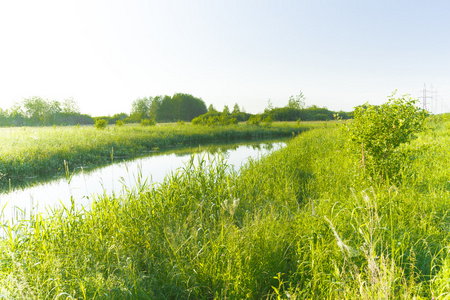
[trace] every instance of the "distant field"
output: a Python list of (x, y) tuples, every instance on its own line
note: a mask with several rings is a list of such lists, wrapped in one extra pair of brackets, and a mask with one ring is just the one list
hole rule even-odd
[(63, 174), (65, 165), (64, 160), (68, 163), (70, 170), (81, 167), (90, 167), (110, 163), (114, 157), (135, 157), (157, 149), (161, 149), (206, 143), (272, 137), (290, 136), (314, 127), (323, 126), (324, 123), (308, 123), (285, 122), (281, 123), (274, 123), (269, 126), (254, 126), (243, 124), (225, 127), (221, 126), (214, 127), (194, 126), (187, 124), (182, 125), (170, 123), (153, 126), (130, 125), (120, 126), (109, 126), (104, 129), (97, 129), (92, 126), (46, 127), (16, 127), (0, 128), (0, 189), (8, 188), (10, 179), (13, 184), (24, 182), (27, 178), (39, 176), (53, 176), (58, 173)]

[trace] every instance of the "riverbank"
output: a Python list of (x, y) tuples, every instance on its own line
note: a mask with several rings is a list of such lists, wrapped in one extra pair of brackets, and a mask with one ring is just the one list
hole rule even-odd
[(67, 178), (54, 179), (47, 182), (39, 182), (32, 186), (17, 189), (0, 195), (0, 206), (6, 216), (15, 216), (15, 219), (28, 219), (30, 214), (40, 213), (45, 217), (49, 209), (65, 206), (70, 207), (73, 201), (77, 208), (85, 207), (88, 211), (96, 194), (121, 195), (126, 194), (128, 190), (136, 186), (136, 181), (146, 182), (150, 185), (156, 185), (162, 182), (167, 175), (182, 168), (194, 158), (194, 164), (201, 158), (208, 158), (216, 156), (223, 156), (230, 167), (238, 169), (250, 159), (257, 159), (284, 146), (291, 138), (283, 138), (283, 139), (251, 141), (237, 143), (205, 145), (194, 147), (177, 148), (165, 151), (159, 151), (153, 154), (126, 161), (115, 159), (113, 164), (79, 172), (72, 174)]
[(448, 275), (450, 271), (449, 243), (450, 205), (450, 162), (448, 155), (450, 141), (448, 123), (431, 130), (399, 150), (404, 154), (401, 176), (395, 182), (373, 178), (361, 166), (360, 147), (351, 144), (345, 132), (336, 126), (304, 132), (284, 148), (258, 161), (252, 161), (235, 173), (220, 159), (213, 164), (187, 165), (183, 171), (171, 174), (158, 186), (139, 185), (124, 196), (107, 195), (99, 196), (89, 211), (70, 209), (56, 211), (47, 220), (37, 215), (31, 220), (31, 233), (25, 220), (9, 230), (17, 232), (1, 242), (0, 293), (8, 298), (69, 298), (160, 299), (164, 298), (225, 299), (261, 298), (286, 299), (435, 299), (449, 290)]
[(9, 188), (10, 179), (13, 185), (21, 185), (38, 177), (53, 177), (59, 174), (63, 176), (66, 172), (65, 168), (67, 164), (69, 173), (73, 170), (82, 167), (87, 168), (104, 165), (112, 162), (114, 158), (131, 158), (144, 155), (157, 149), (165, 149), (192, 145), (197, 146), (201, 143), (222, 143), (237, 140), (246, 140), (290, 136), (315, 127), (324, 126), (322, 122), (286, 123), (279, 122), (268, 126), (251, 126), (244, 124), (232, 126), (221, 126), (213, 127), (171, 124), (159, 126), (109, 126), (101, 131), (91, 126), (1, 128), (0, 159), (0, 191)]

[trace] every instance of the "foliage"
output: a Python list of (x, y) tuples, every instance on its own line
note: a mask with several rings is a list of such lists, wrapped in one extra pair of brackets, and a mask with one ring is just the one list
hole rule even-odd
[(149, 97), (141, 98), (137, 99), (133, 102), (130, 117), (124, 121), (128, 123), (139, 123), (143, 119), (154, 119), (159, 122), (174, 122), (178, 120), (186, 121), (190, 121), (196, 117), (207, 112), (206, 106), (203, 100), (195, 97), (189, 94), (177, 93), (171, 97), (167, 95), (163, 96)]
[(136, 118), (138, 120), (149, 117), (150, 108), (152, 103), (153, 98), (151, 97), (149, 98), (145, 97), (143, 98), (139, 98), (134, 101), (133, 101), (131, 110), (130, 115), (130, 117)]
[(141, 119), (147, 119), (151, 118), (156, 119), (162, 99), (162, 96), (157, 96), (155, 97), (149, 97), (139, 98), (133, 101), (130, 116), (127, 122), (140, 122)]
[(238, 103), (235, 103), (234, 107), (233, 108), (232, 114), (235, 115), (237, 115), (241, 113)]
[(211, 103), (208, 107), (208, 112), (217, 112), (217, 111)]
[(225, 107), (223, 112), (222, 113), (215, 111), (208, 112), (193, 119), (191, 123), (194, 125), (198, 125), (217, 126), (221, 125), (222, 126), (226, 126), (236, 124), (238, 123), (238, 121), (234, 116), (234, 115), (229, 113), (228, 107)]
[[(100, 298), (117, 299), (399, 299), (444, 299), (448, 297), (450, 269), (449, 196), (450, 161), (448, 155), (450, 144), (449, 124), (445, 123), (434, 131), (420, 134), (418, 138), (397, 148), (410, 158), (403, 165), (404, 182), (400, 188), (387, 181), (375, 182), (359, 167), (359, 156), (347, 150), (352, 147), (346, 134), (335, 126), (305, 132), (289, 143), (287, 147), (235, 170), (219, 157), (212, 161), (189, 161), (184, 168), (169, 174), (162, 183), (155, 185), (140, 178), (134, 187), (124, 187), (124, 194), (98, 195), (89, 210), (79, 210), (74, 207), (53, 210), (47, 219), (38, 214), (12, 226), (4, 222), (5, 238), (0, 241), (2, 270), (0, 277), (1, 295), (8, 299)], [(174, 127), (169, 129), (187, 127), (208, 132), (213, 129), (193, 126)], [(155, 129), (136, 126), (133, 130)], [(260, 127), (240, 126), (247, 129)], [(102, 135), (106, 131), (93, 131)]]
[[(273, 108), (272, 110), (266, 110), (263, 114), (263, 118), (269, 116), (275, 121), (296, 121), (300, 119), (304, 121), (321, 121), (332, 120), (334, 115), (336, 112), (328, 110), (327, 108), (321, 108), (315, 105), (313, 105), (306, 108), (300, 109), (293, 108), (289, 107)], [(340, 111), (339, 114), (343, 119), (349, 119), (348, 113)]]
[(127, 114), (125, 113), (117, 113), (119, 114), (115, 114), (111, 117), (112, 116), (101, 116), (93, 118), (95, 122), (96, 121), (102, 119), (106, 120), (108, 123), (109, 124), (113, 124), (117, 122), (118, 121), (123, 121), (125, 124), (129, 118)]
[(397, 148), (403, 143), (407, 143), (413, 138), (415, 133), (421, 132), (425, 129), (424, 124), (427, 113), (415, 105), (418, 102), (407, 95), (395, 98), (395, 92), (384, 105), (376, 106), (368, 104), (356, 107), (354, 113), (354, 121), (348, 125), (352, 140), (358, 144), (363, 145), (364, 153), (373, 159), (376, 168), (382, 168), (381, 172), (389, 172), (389, 167), (394, 165), (392, 159), (392, 155)]
[(64, 114), (69, 115), (73, 115), (80, 114), (80, 110), (78, 105), (74, 99), (72, 98), (66, 98), (68, 99), (64, 99), (61, 105), (61, 112)]
[(272, 118), (269, 116), (267, 116), (267, 117), (262, 120), (262, 121), (266, 126), (270, 126), (273, 122)]
[(141, 125), (144, 126), (152, 126), (156, 125), (156, 121), (152, 118), (153, 119), (142, 119), (141, 121)]
[(46, 123), (46, 118), (48, 118), (51, 113), (50, 108), (52, 106), (51, 103), (47, 102), (41, 98), (39, 97), (30, 97), (32, 98), (28, 98), (24, 99), (23, 104), (25, 111), (25, 115), (35, 123), (41, 123), (45, 125)]
[(156, 120), (163, 122), (174, 122), (178, 120), (191, 121), (195, 118), (207, 112), (206, 106), (203, 100), (195, 97), (189, 94), (177, 93), (172, 96), (173, 97), (164, 96), (161, 102)]
[[(303, 108), (304, 106), (305, 108), (305, 101), (306, 99), (303, 93), (300, 91), (299, 95), (294, 96), (290, 96), (289, 101), (287, 107), (292, 109), (296, 109), (298, 110)], [(269, 107), (271, 103), (269, 101)]]
[(96, 120), (94, 126), (96, 127), (94, 128), (100, 129), (104, 129), (108, 125), (108, 121), (104, 119), (100, 119)]
[(261, 116), (259, 115), (254, 115), (252, 116), (248, 119), (247, 124), (252, 125), (256, 125), (258, 126), (260, 124), (261, 120)]
[(234, 111), (231, 113), (231, 117), (235, 119), (239, 122), (244, 122), (248, 120), (252, 114), (241, 111), (239, 112)]
[(251, 127), (237, 124), (232, 126), (192, 126), (187, 123), (183, 126), (172, 124), (161, 126), (144, 126), (136, 125), (108, 127), (102, 130), (98, 130), (93, 126), (81, 126), (49, 128), (45, 127), (33, 128), (0, 128), (0, 173), (5, 174), (0, 180), (0, 190), (8, 188), (10, 179), (13, 186), (18, 186), (47, 177), (53, 178), (58, 175), (62, 175), (64, 161), (68, 161), (72, 168), (79, 170), (80, 167), (86, 168), (111, 163), (111, 148), (116, 156), (133, 158), (147, 153), (155, 148), (163, 149), (193, 145), (197, 146), (201, 143), (211, 143), (219, 141), (228, 141), (258, 139), (272, 137), (291, 136), (293, 132), (301, 132), (321, 124), (289, 124), (275, 123), (269, 127)]
[(124, 125), (124, 121), (120, 120), (117, 120), (115, 124), (117, 125), (115, 126), (123, 126)]
[(93, 119), (90, 115), (81, 114), (75, 101), (71, 98), (66, 99), (61, 103), (55, 100), (51, 101), (36, 96), (34, 97), (25, 98), (21, 103), (14, 103), (10, 109), (6, 110), (0, 109), (0, 126), (33, 126), (64, 125), (87, 124), (95, 124)]

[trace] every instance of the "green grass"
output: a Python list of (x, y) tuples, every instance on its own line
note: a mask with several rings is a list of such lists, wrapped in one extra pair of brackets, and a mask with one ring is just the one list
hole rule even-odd
[(8, 299), (237, 299), (449, 299), (450, 247), (450, 160), (447, 155), (450, 148), (449, 124), (442, 121), (434, 129), (422, 134), (409, 145), (403, 145), (401, 176), (394, 181), (371, 178), (361, 166), (359, 148), (349, 143), (346, 133), (336, 126), (304, 132), (282, 149), (258, 161), (251, 161), (238, 171), (233, 171), (219, 158), (212, 164), (187, 164), (185, 168), (166, 177), (165, 181), (153, 187), (140, 180), (125, 196), (99, 195), (89, 211), (79, 211), (70, 208), (53, 212), (47, 219), (37, 216), (9, 227), (5, 225), (8, 234), (0, 244), (0, 294)]
[(211, 127), (184, 125), (144, 126), (110, 126), (104, 129), (97, 129), (92, 126), (58, 127), (36, 127), (0, 128), (0, 191), (9, 188), (10, 182), (14, 185), (22, 185), (37, 178), (53, 177), (57, 175), (64, 176), (64, 161), (68, 162), (70, 171), (80, 167), (88, 168), (95, 166), (111, 163), (111, 156), (132, 158), (137, 156), (141, 156), (155, 149), (164, 149), (215, 142), (222, 143), (235, 140), (290, 136), (311, 128), (321, 126), (326, 123), (280, 123), (269, 126), (248, 126), (244, 124), (224, 127)]

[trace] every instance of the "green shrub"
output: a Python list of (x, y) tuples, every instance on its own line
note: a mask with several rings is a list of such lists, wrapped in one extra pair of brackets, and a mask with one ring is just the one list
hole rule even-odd
[(108, 125), (108, 121), (104, 119), (100, 119), (96, 120), (94, 126), (96, 127), (94, 128), (100, 129), (104, 129)]
[(252, 116), (248, 119), (247, 124), (252, 125), (260, 125), (261, 120), (261, 116), (259, 115), (255, 115), (253, 116)]
[(116, 122), (116, 126), (123, 126), (124, 125), (124, 121), (120, 120), (117, 120)]
[(399, 98), (394, 98), (395, 92), (388, 101), (388, 102), (380, 106), (371, 105), (367, 103), (361, 106), (356, 107), (354, 113), (354, 120), (348, 127), (352, 140), (362, 147), (363, 161), (364, 163), (366, 153), (373, 161), (375, 167), (385, 174), (391, 174), (389, 170), (396, 167), (389, 160), (397, 147), (401, 144), (409, 142), (414, 136), (414, 134), (424, 130), (425, 128), (424, 124), (427, 113), (423, 110), (416, 106), (417, 100), (410, 98), (407, 94)]
[(267, 116), (263, 121), (263, 122), (266, 126), (270, 126), (273, 122), (272, 118), (269, 116)]
[(193, 125), (202, 125), (213, 126), (222, 125), (224, 126), (236, 124), (238, 123), (238, 120), (228, 113), (221, 113), (212, 111), (193, 119), (192, 121), (191, 121)]
[(152, 126), (156, 125), (156, 123), (155, 119), (151, 118), (152, 119), (142, 119), (141, 121), (141, 125), (144, 126)]

